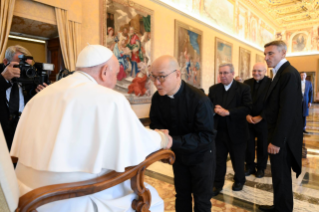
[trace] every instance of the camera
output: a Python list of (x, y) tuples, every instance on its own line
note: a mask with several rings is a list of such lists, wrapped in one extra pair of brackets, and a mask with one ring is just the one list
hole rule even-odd
[(28, 85), (33, 84), (37, 85), (45, 83), (50, 85), (49, 77), (50, 73), (54, 70), (54, 64), (44, 63), (39, 63), (35, 62), (33, 66), (25, 62), (29, 59), (33, 60), (32, 56), (19, 55), (19, 61), (20, 59), (19, 65), (15, 65), (12, 67), (19, 68), (20, 70), (20, 77), (18, 78), (13, 78), (12, 81), (14, 83), (18, 82), (22, 84), (23, 85)]

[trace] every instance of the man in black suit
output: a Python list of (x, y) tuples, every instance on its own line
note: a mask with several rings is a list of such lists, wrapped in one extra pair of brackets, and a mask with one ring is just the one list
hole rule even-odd
[(251, 102), (250, 88), (248, 85), (240, 83), (234, 80), (234, 69), (232, 64), (221, 64), (219, 67), (219, 74), (221, 83), (212, 86), (209, 90), (209, 98), (215, 106), (214, 108), (215, 114), (214, 118), (215, 124), (215, 129), (217, 129), (216, 146), (216, 172), (213, 191), (214, 196), (218, 194), (222, 189), (224, 183), (226, 171), (226, 162), (228, 153), (229, 153), (235, 174), (234, 177), (234, 183), (232, 187), (233, 191), (238, 191), (242, 190), (245, 180), (245, 175), (244, 168), (246, 145), (249, 135), (248, 124), (246, 121), (246, 116), (250, 113), (252, 101)]
[[(262, 113), (264, 108), (263, 102), (269, 86), (272, 80), (265, 75), (267, 68), (264, 63), (256, 63), (253, 68), (252, 73), (254, 77), (243, 82), (248, 85), (249, 85), (251, 90), (252, 103), (252, 109), (250, 113), (246, 117), (246, 119), (249, 124), (250, 137), (248, 140), (246, 152), (246, 168), (245, 175), (248, 176), (254, 173), (257, 178), (262, 178), (264, 175), (264, 171), (266, 168), (268, 157), (267, 149), (268, 145), (267, 136), (268, 132), (266, 120), (262, 117)], [(254, 161), (255, 159), (255, 139), (257, 136), (257, 173), (256, 170)]]
[(207, 96), (200, 90), (184, 82), (181, 78), (181, 74), (176, 59), (170, 56), (163, 56), (153, 61), (150, 77), (157, 89), (152, 98), (152, 103), (150, 113), (150, 129), (167, 129), (173, 140), (172, 149), (176, 155), (176, 160), (173, 166), (176, 195), (176, 205), (175, 203), (176, 212), (192, 212), (192, 193), (193, 195), (195, 204), (194, 209), (195, 212), (211, 212), (211, 202), (213, 187), (213, 183), (215, 172), (215, 154), (213, 106)]
[(273, 78), (265, 98), (265, 111), (264, 111), (268, 127), (268, 152), (270, 156), (274, 196), (274, 205), (270, 206), (258, 206), (263, 211), (275, 211), (282, 212), (293, 211), (293, 195), (292, 186), (291, 167), (295, 173), (297, 178), (301, 172), (301, 167), (303, 132), (302, 107), (301, 79), (299, 72), (285, 59), (287, 48), (286, 44), (282, 41), (274, 41), (265, 45), (264, 55), (269, 68), (273, 68)]
[[(3, 62), (3, 64), (0, 64), (0, 106), (0, 121), (6, 140), (9, 151), (10, 151), (16, 127), (18, 123), (21, 113), (23, 110), (25, 105), (33, 95), (41, 90), (47, 85), (45, 84), (44, 86), (40, 85), (34, 91), (34, 86), (24, 87), (17, 83), (13, 83), (10, 81), (14, 78), (20, 78), (20, 68), (14, 68), (13, 65), (18, 65), (20, 60), (19, 60), (18, 56), (22, 54), (26, 56), (31, 56), (30, 52), (22, 46), (17, 45), (15, 46), (11, 46), (7, 48)], [(31, 64), (33, 60), (27, 60), (28, 63)]]

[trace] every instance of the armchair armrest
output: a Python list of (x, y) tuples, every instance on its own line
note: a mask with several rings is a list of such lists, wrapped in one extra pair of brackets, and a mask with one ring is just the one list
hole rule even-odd
[(14, 156), (11, 156), (12, 163), (17, 163), (18, 162), (18, 158)]
[(88, 195), (107, 189), (123, 182), (131, 178), (131, 189), (138, 195), (137, 199), (132, 201), (132, 208), (139, 212), (148, 212), (151, 204), (151, 195), (149, 190), (144, 185), (144, 173), (147, 167), (153, 163), (160, 160), (173, 164), (175, 160), (175, 154), (170, 150), (160, 150), (151, 154), (142, 162), (136, 166), (127, 167), (123, 173), (113, 171), (94, 179), (79, 182), (60, 184), (46, 186), (35, 189), (20, 197), (17, 212), (36, 212), (36, 209), (42, 205), (55, 201)]

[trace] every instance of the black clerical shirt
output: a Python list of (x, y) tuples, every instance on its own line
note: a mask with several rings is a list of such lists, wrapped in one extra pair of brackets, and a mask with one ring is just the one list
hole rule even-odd
[(213, 144), (214, 139), (213, 112), (213, 107), (211, 102), (207, 96), (203, 92), (192, 86), (182, 81), (180, 89), (172, 98), (166, 95), (161, 97), (157, 92), (153, 95), (150, 115), (151, 122), (150, 127), (152, 129), (168, 129), (173, 139), (173, 144), (172, 149), (175, 153), (179, 153), (183, 154), (201, 151), (206, 149)]

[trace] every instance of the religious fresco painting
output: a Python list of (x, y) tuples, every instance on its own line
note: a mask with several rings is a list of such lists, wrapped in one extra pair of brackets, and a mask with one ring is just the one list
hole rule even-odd
[(256, 54), (256, 58), (255, 62), (258, 63), (260, 63), (261, 62), (266, 64), (265, 59), (265, 57), (260, 55)]
[(267, 43), (275, 39), (275, 30), (271, 26), (266, 24), (260, 17), (247, 9), (244, 5), (237, 1), (233, 0), (166, 0), (154, 0), (152, 1), (170, 2), (176, 8), (187, 14), (194, 13), (192, 14), (198, 15), (207, 23), (211, 23), (212, 26), (216, 26), (228, 33), (235, 34), (240, 38), (244, 39), (257, 45), (262, 48)]
[(287, 31), (285, 30), (277, 33), (277, 39), (285, 41), (287, 45), (288, 53), (301, 52), (306, 52), (319, 51), (319, 25), (315, 25), (315, 26), (307, 28), (295, 30)]
[(242, 38), (246, 39), (248, 36), (248, 26), (247, 28), (248, 22), (248, 11), (245, 7), (240, 4), (239, 4), (236, 11), (237, 18), (236, 21), (237, 21), (236, 26), (236, 34), (241, 38)]
[(182, 79), (186, 82), (196, 87), (201, 88), (202, 62), (202, 31), (201, 31), (181, 22), (175, 20), (175, 57), (178, 61), (182, 75)]
[(203, 3), (203, 11), (202, 15), (213, 23), (221, 27), (227, 31), (231, 33), (234, 31), (234, 2), (226, 0), (218, 0), (220, 1), (212, 0), (204, 0)]
[(239, 66), (237, 75), (241, 77), (244, 80), (248, 79), (252, 76), (250, 74), (250, 70), (251, 52), (250, 51), (245, 49), (241, 47), (239, 47)]
[(308, 38), (307, 34), (303, 33), (299, 33), (295, 34), (292, 38), (291, 42), (291, 46), (292, 52), (301, 52), (305, 50), (306, 48), (307, 38)]
[(118, 60), (120, 65), (119, 72), (117, 76), (117, 83), (115, 87), (115, 90), (125, 95), (132, 105), (133, 104), (150, 103), (152, 95), (156, 90), (149, 78), (149, 68), (152, 61), (152, 25), (153, 11), (133, 2), (125, 0), (104, 0), (103, 13), (105, 23), (103, 23), (103, 44), (113, 51)]
[(219, 65), (223, 63), (232, 63), (232, 44), (221, 39), (216, 37), (215, 40), (215, 84), (220, 82), (219, 75)]

